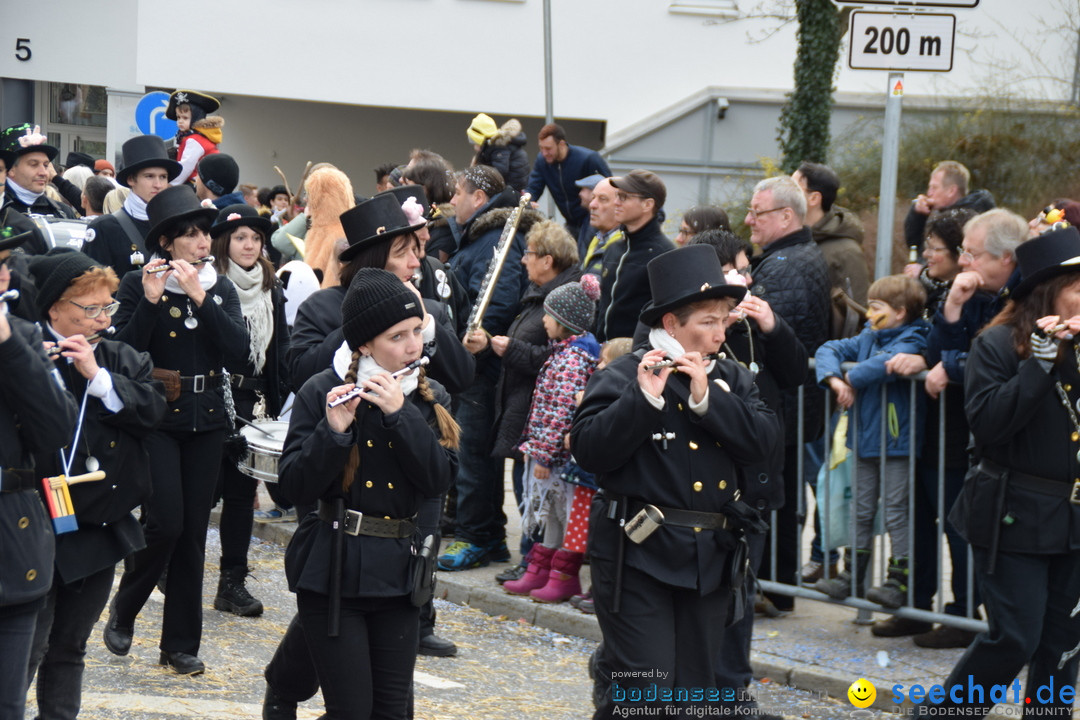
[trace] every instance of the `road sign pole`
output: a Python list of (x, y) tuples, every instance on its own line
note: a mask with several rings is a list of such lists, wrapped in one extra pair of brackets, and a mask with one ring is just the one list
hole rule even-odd
[(896, 201), (900, 125), (903, 91), (903, 73), (890, 73), (888, 77), (879, 197), (879, 210), (876, 253), (875, 260), (875, 279), (891, 274), (892, 270), (893, 230)]

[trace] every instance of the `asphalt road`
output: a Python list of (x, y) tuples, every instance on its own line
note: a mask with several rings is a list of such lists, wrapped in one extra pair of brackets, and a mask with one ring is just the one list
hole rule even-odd
[[(153, 720), (261, 718), (261, 703), (265, 685), (261, 674), (294, 612), (294, 599), (285, 586), (282, 547), (253, 539), (250, 557), (253, 574), (247, 586), (267, 607), (261, 618), (240, 618), (212, 610), (219, 550), (217, 530), (210, 529), (204, 600), (204, 635), (200, 656), (209, 668), (203, 676), (183, 677), (157, 665), (157, 640), (163, 597), (155, 591), (136, 624), (131, 654), (121, 658), (108, 653), (101, 640), (104, 614), (89, 642), (81, 718), (89, 720)], [(455, 658), (419, 658), (416, 671), (416, 718), (423, 720), (477, 720), (482, 719), (575, 720), (591, 716), (591, 685), (585, 668), (594, 643), (558, 634), (511, 619), (491, 617), (479, 611), (438, 600), (438, 633), (456, 641), (460, 650)], [(753, 686), (764, 710), (791, 718), (830, 720), (852, 717), (853, 707), (844, 699), (824, 698), (766, 681)], [(316, 697), (301, 707), (298, 718), (317, 718), (322, 712), (321, 698)], [(33, 689), (27, 707), (27, 718), (36, 716)], [(877, 713), (859, 711), (859, 717), (877, 717)]]

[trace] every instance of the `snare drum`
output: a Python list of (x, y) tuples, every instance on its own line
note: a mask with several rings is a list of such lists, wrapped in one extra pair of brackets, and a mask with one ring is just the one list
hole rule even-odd
[(248, 448), (244, 456), (237, 464), (238, 469), (245, 475), (267, 482), (278, 482), (278, 466), (289, 424), (281, 421), (259, 420), (250, 425), (245, 425), (239, 430), (247, 442)]
[(64, 247), (80, 251), (85, 243), (92, 242), (95, 236), (95, 231), (89, 227), (91, 218), (71, 219), (49, 215), (32, 214), (28, 216), (35, 226), (36, 231), (48, 248)]

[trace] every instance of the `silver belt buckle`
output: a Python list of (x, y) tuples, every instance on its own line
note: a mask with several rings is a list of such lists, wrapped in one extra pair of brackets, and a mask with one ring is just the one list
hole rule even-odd
[(205, 385), (206, 375), (194, 375), (193, 378), (193, 393), (203, 393), (205, 390)]
[(346, 510), (344, 526), (344, 532), (349, 535), (354, 536), (359, 535), (361, 523), (363, 516), (362, 512), (354, 510)]

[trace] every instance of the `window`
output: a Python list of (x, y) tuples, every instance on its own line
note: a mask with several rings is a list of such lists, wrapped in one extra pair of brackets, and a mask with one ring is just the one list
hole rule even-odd
[(669, 11), (673, 13), (722, 17), (734, 17), (738, 12), (736, 0), (670, 0)]

